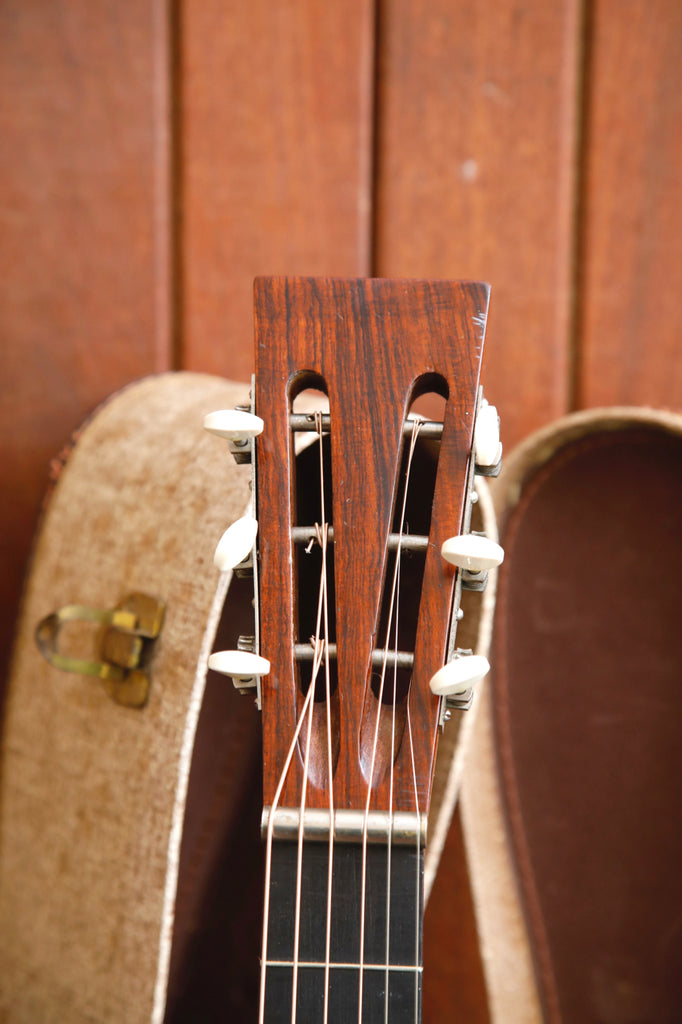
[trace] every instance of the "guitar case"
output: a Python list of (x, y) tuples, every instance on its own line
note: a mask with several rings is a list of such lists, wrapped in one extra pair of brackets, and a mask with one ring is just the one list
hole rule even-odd
[(500, 574), (491, 677), (475, 729), (460, 799), (493, 1024), (670, 1022), (682, 1020), (682, 742), (682, 643), (680, 588), (682, 573), (682, 417), (644, 410), (612, 409), (575, 414), (532, 436), (506, 459), (494, 495), (506, 558)]
[[(262, 885), (260, 720), (252, 700), (238, 693), (226, 678), (206, 671), (208, 654), (253, 631), (250, 583), (213, 569), (213, 550), (224, 529), (250, 507), (250, 467), (236, 465), (223, 443), (201, 430), (205, 413), (247, 401), (247, 387), (199, 374), (177, 373), (147, 379), (125, 389), (100, 408), (57, 462), (24, 593), (8, 687), (0, 781), (0, 1019), (7, 1024), (213, 1020), (255, 1020)], [(426, 890), (432, 885), (461, 780), (465, 748), (474, 723), (474, 710), (456, 713), (443, 738), (434, 787), (425, 872)], [(495, 588), (493, 572), (486, 596), (472, 595), (461, 627), (481, 654), (488, 650)], [(130, 637), (126, 613), (149, 613), (158, 636)], [(479, 487), (478, 526), (496, 536), (492, 506), (484, 483)], [(109, 664), (128, 665), (121, 680), (87, 675)]]

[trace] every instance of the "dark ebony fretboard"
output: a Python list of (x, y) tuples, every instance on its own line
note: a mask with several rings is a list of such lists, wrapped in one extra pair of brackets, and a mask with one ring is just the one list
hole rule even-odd
[[(337, 843), (334, 848), (331, 929), (328, 1024), (347, 1024), (358, 1020), (360, 969), (363, 973), (362, 1024), (417, 1024), (421, 1015), (421, 942), (423, 855), (415, 846), (392, 845), (390, 861), (390, 897), (387, 902), (388, 874), (388, 848), (384, 845), (368, 845), (363, 968), (360, 967), (360, 935), (362, 876), (362, 845)], [(296, 1024), (323, 1024), (328, 863), (328, 844), (306, 841), (303, 855)], [(267, 958), (265, 1009), (265, 1024), (292, 1024), (292, 992), (297, 855), (297, 843), (277, 840), (273, 848)]]

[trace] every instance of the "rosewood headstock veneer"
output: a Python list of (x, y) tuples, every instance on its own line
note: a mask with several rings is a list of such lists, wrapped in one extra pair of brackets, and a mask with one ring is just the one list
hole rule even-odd
[[(256, 685), (263, 716), (264, 823), (269, 840), (260, 1021), (418, 1020), (421, 958), (421, 863), (438, 734), (447, 700), (465, 708), (473, 682), (485, 672), (484, 660), (457, 650), (455, 637), (460, 587), (482, 585), (486, 569), (502, 560), (501, 548), (468, 532), (474, 472), (495, 473), (501, 452), (496, 411), (481, 398), (479, 378), (489, 298), (489, 286), (474, 282), (260, 277), (255, 284), (256, 373), (249, 410), (211, 414), (206, 427), (227, 438), (239, 458), (254, 453), (254, 515), (233, 526), (220, 544), (218, 561), (223, 569), (254, 570), (257, 626), (254, 641), (241, 641), (242, 650), (212, 655), (211, 666), (232, 675), (240, 687)], [(437, 395), (443, 422), (410, 416), (416, 401), (426, 394)], [(327, 401), (316, 414), (299, 410), (298, 396), (311, 389)], [(306, 435), (312, 444), (297, 460), (296, 439)]]

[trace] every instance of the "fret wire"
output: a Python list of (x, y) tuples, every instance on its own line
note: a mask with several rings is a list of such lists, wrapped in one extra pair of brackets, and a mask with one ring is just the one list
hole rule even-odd
[[(331, 964), (342, 963), (357, 965), (355, 970), (329, 967), (329, 1023), (341, 1021), (356, 1024), (360, 962), (358, 938), (361, 849), (360, 842), (334, 850)], [(298, 1024), (322, 1024), (325, 988), (325, 921), (328, 854), (327, 843), (305, 843), (303, 859), (303, 891), (299, 963), (319, 964), (318, 968), (299, 968), (297, 1014)], [(282, 1020), (289, 1024), (292, 981), (294, 898), (296, 875), (297, 844), (295, 838), (274, 843), (270, 939), (268, 950), (266, 1021)], [(387, 877), (385, 848), (368, 846), (367, 871), (367, 927), (364, 963), (377, 966), (364, 972), (363, 1024), (369, 1019), (384, 1024), (384, 1004), (386, 963), (384, 939)], [(389, 967), (417, 966), (422, 959), (415, 960), (415, 924), (416, 913), (414, 880), (417, 860), (421, 869), (424, 854), (412, 845), (392, 849), (390, 960)], [(389, 1022), (399, 999), (406, 1023), (414, 1024), (415, 987), (421, 994), (422, 972), (390, 970)], [(281, 966), (269, 967), (269, 963), (280, 960)]]
[(423, 966), (419, 964), (396, 964), (368, 963), (339, 962), (313, 961), (299, 961), (273, 960), (265, 961), (265, 966), (282, 968), (289, 967), (308, 968), (370, 970), (383, 971), (412, 972), (419, 974), (423, 972)]

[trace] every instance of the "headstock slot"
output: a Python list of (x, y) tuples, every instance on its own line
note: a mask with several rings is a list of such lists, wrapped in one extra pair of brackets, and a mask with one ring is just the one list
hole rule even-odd
[[(322, 550), (314, 534), (306, 541), (293, 541), (293, 559), (295, 567), (295, 590), (298, 606), (296, 644), (307, 644), (316, 631), (319, 581), (322, 569)], [(316, 436), (315, 441), (298, 455), (296, 462), (296, 490), (297, 522), (293, 528), (320, 525), (319, 504), (319, 443)], [(329, 634), (326, 641), (336, 644), (336, 626), (334, 570), (333, 519), (329, 512), (327, 518), (330, 536), (326, 558), (326, 570), (329, 613)], [(330, 441), (327, 435), (323, 440), (323, 460), (326, 481), (330, 481)], [(309, 681), (300, 671), (301, 660), (297, 659), (299, 670), (299, 688), (303, 694), (307, 693)], [(323, 681), (318, 680), (315, 701), (325, 700)], [(338, 681), (335, 664), (332, 668), (332, 692), (336, 692)], [(324, 503), (331, 511), (331, 486), (325, 488), (329, 500)]]
[[(414, 652), (425, 562), (426, 548), (411, 545), (410, 540), (429, 537), (438, 461), (439, 439), (422, 435), (420, 430), (417, 436), (405, 506), (405, 523), (401, 538), (401, 583), (402, 598), (398, 606), (397, 635), (394, 626), (389, 637), (387, 632), (391, 605), (391, 584), (398, 554), (396, 541), (389, 542), (377, 632), (379, 646)], [(440, 413), (441, 423), (447, 397), (447, 383), (441, 379), (437, 381), (430, 378), (431, 389), (425, 393), (423, 381), (417, 382), (409, 408), (408, 417), (415, 414), (415, 405)], [(404, 427), (391, 529), (391, 538), (399, 539), (403, 496), (405, 492), (410, 440), (410, 430)], [(406, 698), (409, 687), (410, 669), (399, 668), (402, 679), (397, 685), (396, 699), (398, 703)], [(394, 703), (391, 686), (391, 693), (384, 692), (383, 703)], [(378, 698), (378, 688), (373, 670), (372, 692)], [(434, 389), (437, 382), (446, 395), (439, 394)], [(429, 424), (440, 421), (430, 419)]]
[[(322, 549), (322, 531), (333, 531), (333, 497), (328, 393), (324, 378), (313, 372), (302, 372), (292, 379), (289, 392), (291, 425), (296, 417), (305, 417), (307, 430), (290, 430), (289, 438), (292, 473), (292, 549), (293, 599), (295, 612), (294, 651), (303, 653), (295, 655), (296, 703), (298, 715), (302, 712), (310, 685), (315, 685), (313, 716), (307, 762), (308, 780), (315, 788), (328, 788), (330, 775), (326, 700), (330, 698), (332, 777), (338, 759), (339, 747), (339, 721), (338, 678), (336, 658), (330, 658), (315, 669), (314, 646), (316, 639), (336, 647), (334, 567), (334, 548), (328, 537), (324, 557)], [(308, 732), (304, 728), (299, 735), (298, 747), (301, 763), (305, 763)], [(309, 527), (310, 536), (306, 542), (297, 542), (296, 532)]]
[[(293, 380), (290, 391), (292, 414), (305, 415), (309, 423), (309, 431), (290, 431), (293, 500), (292, 505), (292, 555), (297, 628), (294, 635), (295, 644), (307, 644), (316, 633), (320, 577), (322, 570), (322, 550), (314, 532), (307, 541), (297, 540), (295, 531), (322, 526), (323, 516), (333, 538), (333, 477), (331, 459), (331, 442), (328, 425), (328, 398), (325, 381), (316, 374), (302, 374)], [(330, 541), (326, 557), (326, 573), (329, 635), (325, 638), (328, 643), (336, 644), (334, 568), (334, 547)], [(310, 682), (309, 662), (297, 659), (297, 680), (300, 693), (305, 696)], [(322, 443), (322, 474), (320, 468), (320, 437), (315, 431), (313, 408), (325, 413)], [(318, 678), (314, 701), (319, 702), (325, 699), (324, 678)], [(338, 680), (335, 662), (331, 665), (332, 693), (336, 692)]]
[[(390, 538), (386, 559), (381, 602), (376, 634), (377, 646), (374, 651), (370, 685), (367, 692), (360, 734), (360, 758), (365, 778), (376, 784), (388, 771), (399, 755), (404, 735), (413, 665), (383, 665), (384, 659), (377, 658), (379, 651), (414, 653), (416, 642), (421, 598), (438, 464), (439, 437), (431, 436), (442, 423), (448, 396), (447, 382), (437, 375), (427, 374), (415, 383), (402, 433)], [(441, 418), (426, 423), (417, 408)]]

